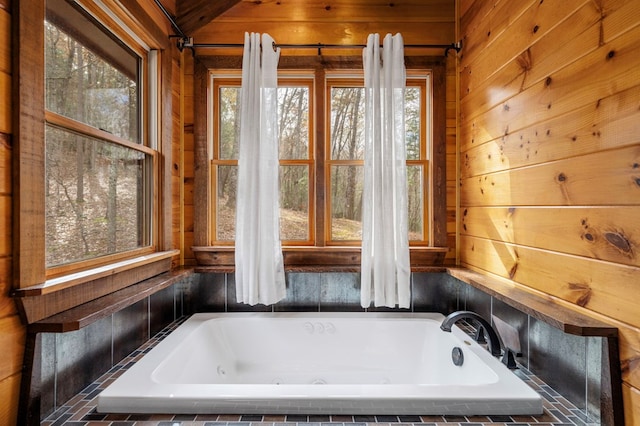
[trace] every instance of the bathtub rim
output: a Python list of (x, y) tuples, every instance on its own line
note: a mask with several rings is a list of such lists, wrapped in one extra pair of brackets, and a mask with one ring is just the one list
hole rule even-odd
[[(344, 319), (364, 318), (392, 320), (429, 320), (441, 323), (445, 316), (438, 313), (384, 312), (235, 312), (231, 313), (197, 313), (188, 318), (98, 395), (96, 411), (107, 413), (151, 413), (166, 412), (208, 414), (236, 412), (244, 414), (391, 414), (395, 410), (400, 414), (438, 414), (449, 415), (464, 414), (469, 415), (469, 406), (478, 415), (495, 415), (542, 414), (542, 398), (521, 379), (507, 369), (485, 349), (474, 342), (463, 330), (456, 326), (452, 327), (452, 334), (463, 341), (472, 342), (465, 348), (477, 354), (499, 377), (498, 382), (484, 385), (483, 390), (490, 390), (492, 395), (482, 395), (469, 386), (447, 386), (447, 392), (442, 392), (442, 385), (384, 384), (379, 385), (341, 384), (310, 385), (288, 384), (281, 385), (269, 384), (169, 384), (155, 382), (152, 378), (153, 372), (165, 357), (163, 351), (170, 350), (198, 327), (211, 319), (258, 318), (339, 320)], [(308, 402), (302, 411), (289, 408), (273, 408), (281, 398)], [(415, 406), (429, 401), (435, 407), (443, 407), (442, 412)], [(135, 375), (145, 377), (133, 382), (133, 388), (125, 392), (123, 388), (132, 385), (126, 381)], [(363, 397), (362, 386), (366, 386), (368, 397)], [(512, 385), (523, 394), (514, 395)], [(328, 409), (322, 408), (328, 402), (333, 408)], [(513, 404), (519, 404), (521, 408), (512, 409)], [(354, 402), (364, 407), (353, 408)], [(253, 408), (254, 404), (265, 408)]]

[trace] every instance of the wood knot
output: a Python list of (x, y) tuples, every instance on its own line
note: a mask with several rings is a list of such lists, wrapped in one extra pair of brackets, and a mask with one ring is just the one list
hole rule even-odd
[(538, 24), (537, 26), (536, 24), (533, 28), (533, 32), (534, 34), (538, 32), (539, 28)]
[(591, 242), (593, 242), (595, 238), (594, 237), (591, 233), (585, 233), (583, 236), (585, 239)]
[(634, 366), (635, 364), (640, 363), (640, 356), (636, 356), (628, 359), (625, 359), (621, 360), (620, 364), (621, 370), (624, 374), (631, 370)]
[(615, 52), (616, 51), (612, 50), (608, 52), (607, 56), (607, 60), (611, 59), (615, 56)]
[(567, 176), (563, 173), (559, 173), (557, 177), (557, 180), (560, 182), (565, 182), (567, 180)]
[(575, 303), (581, 307), (585, 307), (589, 302), (592, 296), (592, 290), (588, 284), (580, 283), (568, 283), (569, 289), (572, 291), (580, 292), (581, 293), (577, 299)]
[(330, 11), (331, 10), (331, 6), (330, 5), (326, 5), (324, 9), (327, 11)]
[(509, 272), (509, 278), (512, 279), (515, 277), (518, 267), (518, 262), (516, 262), (512, 267)]
[(550, 76), (546, 78), (545, 82), (545, 86), (549, 87), (552, 82), (552, 78)]
[(518, 64), (522, 70), (525, 73), (531, 70), (533, 62), (530, 49), (528, 49), (525, 51), (516, 58)]
[(617, 232), (605, 232), (604, 236), (608, 243), (609, 243), (617, 249), (626, 254), (631, 254), (632, 250), (632, 245), (628, 239), (621, 233)]

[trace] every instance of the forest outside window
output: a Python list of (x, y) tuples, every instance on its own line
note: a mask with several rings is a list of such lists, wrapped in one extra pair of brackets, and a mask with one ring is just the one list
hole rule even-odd
[(153, 214), (154, 170), (155, 151), (147, 146), (143, 123), (144, 72), (146, 65), (144, 52), (137, 52), (125, 45), (81, 9), (63, 0), (48, 0), (44, 25), (45, 81), (45, 248), (47, 278), (151, 251)]
[[(281, 78), (278, 85), (280, 146), (280, 231), (283, 246), (361, 246), (361, 214), (364, 156), (364, 82), (357, 72), (327, 74), (324, 78), (324, 93), (320, 102), (314, 98), (314, 90), (319, 90), (314, 81), (314, 72), (305, 78)], [(210, 126), (211, 178), (212, 198), (210, 240), (213, 246), (233, 246), (235, 235), (235, 208), (239, 122), (240, 77), (219, 76), (211, 72), (209, 88), (212, 100), (209, 119)], [(426, 247), (432, 243), (430, 239), (429, 155), (431, 134), (431, 75), (427, 70), (408, 77), (405, 99), (410, 245)], [(325, 123), (320, 129), (315, 129), (314, 122)]]
[[(278, 115), (280, 170), (280, 235), (285, 245), (313, 245), (313, 206), (314, 173), (312, 129), (313, 79), (280, 79), (278, 89)], [(213, 74), (211, 86), (214, 100), (213, 117), (213, 133), (212, 188), (215, 188), (214, 205), (212, 212), (212, 238), (214, 244), (231, 245), (235, 239), (235, 213), (240, 121), (240, 88), (241, 82), (239, 78), (218, 78)]]
[[(329, 244), (344, 245), (359, 245), (362, 237), (362, 225), (361, 221), (364, 157), (364, 83), (362, 79), (329, 77), (326, 84), (327, 90), (328, 109), (325, 113), (327, 126), (325, 139), (330, 139), (326, 145), (325, 158), (328, 194), (327, 210), (329, 221), (326, 232), (326, 240)], [(428, 203), (427, 184), (428, 180), (429, 112), (428, 73), (420, 78), (408, 79), (405, 91), (405, 129), (407, 160), (407, 169), (409, 236), (410, 243), (414, 245), (425, 245), (429, 244), (428, 229)]]

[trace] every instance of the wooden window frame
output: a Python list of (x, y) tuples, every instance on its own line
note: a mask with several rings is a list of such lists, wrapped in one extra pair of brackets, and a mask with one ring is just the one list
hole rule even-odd
[[(431, 246), (431, 209), (432, 203), (429, 196), (430, 169), (429, 165), (431, 138), (431, 125), (430, 121), (431, 101), (427, 99), (431, 88), (427, 87), (431, 77), (431, 70), (407, 72), (407, 87), (420, 87), (423, 95), (420, 100), (420, 106), (424, 116), (420, 123), (420, 148), (419, 159), (406, 159), (406, 166), (422, 166), (422, 181), (424, 185), (422, 189), (423, 210), (422, 214), (423, 236), (422, 240), (409, 240), (410, 246), (421, 247)], [(327, 118), (331, 113), (330, 109), (331, 89), (335, 87), (364, 87), (364, 77), (353, 75), (346, 76), (341, 73), (334, 75), (326, 75), (325, 96), (327, 100), (324, 113), (325, 122), (325, 140), (324, 144), (325, 156), (325, 183), (326, 193), (329, 194), (331, 187), (331, 166), (364, 166), (364, 159), (340, 160), (331, 158), (331, 124)], [(327, 194), (324, 208), (328, 223), (324, 230), (324, 236), (327, 246), (361, 246), (361, 240), (333, 240), (331, 236), (333, 223), (331, 215), (332, 207), (332, 198)]]
[[(194, 94), (195, 98), (194, 113), (195, 170), (194, 185), (194, 244), (193, 251), (198, 264), (197, 271), (234, 272), (234, 246), (211, 246), (210, 241), (211, 175), (207, 122), (208, 96), (208, 76), (211, 70), (241, 70), (242, 58), (237, 56), (197, 56), (195, 63)], [(431, 219), (424, 225), (430, 227), (430, 240), (428, 245), (410, 245), (411, 266), (413, 271), (424, 271), (443, 266), (447, 250), (446, 219), (446, 179), (445, 64), (445, 57), (405, 57), (406, 70), (430, 70), (432, 103), (431, 108), (432, 131), (429, 180)], [(324, 231), (328, 223), (325, 205), (327, 188), (319, 188), (315, 195), (316, 231), (315, 246), (283, 246), (285, 269), (291, 271), (360, 271), (360, 247), (353, 246), (329, 245)], [(314, 74), (314, 92), (316, 108), (326, 103), (326, 74), (333, 71), (362, 70), (362, 59), (354, 57), (326, 57), (286, 56), (279, 59), (279, 71), (311, 70)], [(316, 143), (315, 157), (316, 165), (315, 179), (319, 182), (326, 182), (325, 153), (324, 143)], [(325, 138), (325, 114), (315, 114), (315, 141)]]
[[(279, 159), (280, 166), (306, 166), (309, 172), (308, 217), (308, 238), (304, 240), (283, 240), (281, 244), (288, 246), (315, 246), (315, 240), (315, 200), (315, 160), (314, 149), (315, 145), (313, 132), (315, 108), (313, 92), (313, 78), (308, 75), (285, 76), (279, 78), (279, 87), (304, 87), (309, 89), (309, 130), (308, 153), (306, 159)], [(241, 74), (237, 72), (233, 74), (210, 71), (208, 79), (209, 83), (209, 93), (211, 104), (207, 113), (212, 122), (208, 123), (209, 129), (208, 133), (210, 140), (211, 166), (211, 194), (212, 206), (216, 205), (216, 191), (218, 180), (217, 166), (238, 166), (238, 159), (220, 159), (219, 122), (219, 88), (224, 87), (241, 87)], [(228, 240), (217, 240), (217, 214), (213, 206), (210, 210), (210, 240), (213, 246), (233, 246), (235, 242)]]
[[(171, 249), (170, 187), (161, 184), (171, 181), (170, 161), (160, 161), (160, 155), (171, 152), (171, 55), (158, 53), (158, 106), (148, 105), (149, 94), (143, 91), (144, 112), (154, 107), (158, 113), (157, 129), (146, 128), (149, 118), (148, 111), (141, 119), (141, 126), (146, 126), (143, 135), (156, 134), (158, 140), (139, 145), (122, 141), (115, 142), (154, 155), (153, 194), (154, 214), (151, 220), (154, 230), (151, 247), (145, 249), (108, 257), (79, 269), (63, 268), (56, 277), (49, 276), (45, 264), (45, 149), (44, 144), (45, 122), (59, 124), (69, 119), (45, 111), (44, 26), (46, 7), (45, 0), (20, 0), (12, 3), (12, 49), (13, 71), (12, 87), (13, 111), (13, 240), (13, 280), (14, 294), (24, 317), (30, 323), (110, 293), (170, 269), (172, 260), (179, 252)], [(128, 43), (135, 42), (146, 51), (156, 50), (160, 52), (170, 48), (166, 35), (140, 7), (135, 5), (125, 11), (116, 2), (106, 1), (108, 12), (92, 2), (79, 2), (100, 22)], [(124, 29), (113, 18), (114, 14), (128, 29)], [(91, 129), (101, 138), (100, 130)], [(152, 80), (156, 78), (149, 74), (144, 77)]]

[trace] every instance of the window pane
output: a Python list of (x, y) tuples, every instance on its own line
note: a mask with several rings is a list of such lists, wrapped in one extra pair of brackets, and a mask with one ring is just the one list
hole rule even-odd
[(422, 166), (412, 166), (407, 166), (407, 177), (408, 181), (407, 185), (408, 197), (408, 222), (409, 240), (417, 241), (421, 241), (424, 239), (423, 234), (424, 201), (423, 194), (423, 170)]
[(238, 159), (240, 127), (240, 101), (241, 91), (240, 87), (220, 87), (219, 92), (219, 103), (220, 107), (219, 120), (219, 153), (220, 159)]
[(45, 134), (46, 160), (45, 166), (46, 222), (46, 260), (49, 267), (134, 249), (148, 245), (149, 239), (145, 225), (148, 201), (145, 189), (149, 185), (145, 180), (151, 159), (138, 151), (118, 145), (82, 136), (47, 125)]
[(364, 159), (364, 88), (360, 87), (333, 87), (331, 90), (331, 110), (330, 114), (331, 138), (331, 160), (360, 160)]
[(216, 239), (219, 241), (235, 241), (235, 235), (236, 194), (237, 188), (237, 166), (218, 166), (216, 206)]
[(420, 158), (420, 103), (420, 93), (421, 91), (419, 87), (407, 87), (405, 90), (405, 135), (406, 155), (408, 160), (419, 160)]
[(280, 166), (280, 235), (282, 240), (300, 240), (305, 241), (309, 239), (309, 169), (307, 165), (303, 166)]
[(309, 89), (306, 87), (278, 87), (278, 106), (279, 128), (279, 155), (280, 159), (309, 159)]
[(362, 225), (361, 223), (362, 211), (363, 168), (363, 166), (331, 166), (331, 239), (344, 241), (349, 240), (361, 240)]
[[(130, 141), (139, 142), (138, 58), (126, 48), (117, 44), (105, 35), (105, 39), (110, 40), (110, 44), (102, 46), (95, 45), (89, 40), (74, 38), (66, 28), (73, 24), (48, 14), (45, 29), (45, 85), (46, 109), (103, 130)], [(73, 34), (79, 34), (76, 27)]]

